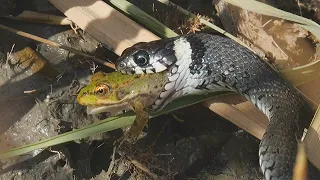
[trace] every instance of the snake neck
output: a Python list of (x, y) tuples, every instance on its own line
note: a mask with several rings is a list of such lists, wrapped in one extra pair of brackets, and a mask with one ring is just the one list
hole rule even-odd
[(298, 91), (280, 76), (269, 65), (247, 49), (241, 46), (229, 39), (217, 36), (201, 34), (189, 35), (174, 40), (175, 62), (169, 69), (168, 78), (168, 82), (160, 96), (155, 102), (151, 108), (158, 110), (164, 107), (171, 101), (183, 96), (195, 94), (205, 94), (210, 92), (223, 91), (233, 91), (239, 93), (248, 99), (268, 117), (270, 122), (262, 139), (259, 150), (259, 160), (261, 168), (267, 180), (274, 178), (291, 178), (293, 166), (297, 150), (297, 143), (301, 138), (304, 127), (306, 127), (310, 121), (302, 121), (307, 111), (306, 105)]
[(173, 39), (173, 48), (175, 56), (173, 65), (169, 67), (168, 82), (165, 86), (162, 93), (159, 98), (155, 103), (153, 109), (160, 109), (173, 100), (183, 96), (194, 94), (205, 94), (209, 92), (224, 91), (233, 91), (239, 93), (244, 96), (258, 108), (270, 119), (272, 119), (272, 113), (280, 108), (286, 111), (293, 111), (287, 113), (292, 113), (301, 108), (300, 106), (304, 103), (299, 93), (287, 82), (281, 77), (266, 63), (250, 51), (231, 40), (220, 36), (216, 36), (205, 34), (194, 34), (183, 36), (177, 39)]

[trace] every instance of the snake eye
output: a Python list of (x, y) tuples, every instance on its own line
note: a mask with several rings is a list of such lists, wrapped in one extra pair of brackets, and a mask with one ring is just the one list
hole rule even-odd
[(148, 53), (146, 51), (140, 50), (141, 51), (137, 51), (133, 56), (133, 59), (135, 63), (139, 66), (143, 66), (141, 67), (148, 65), (149, 61), (150, 58)]
[(109, 91), (109, 87), (105, 84), (101, 84), (96, 86), (94, 91), (97, 96), (102, 96), (106, 95)]

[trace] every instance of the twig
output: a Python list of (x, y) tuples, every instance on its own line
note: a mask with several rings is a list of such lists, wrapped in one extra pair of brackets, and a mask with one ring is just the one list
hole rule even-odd
[(10, 59), (15, 46), (15, 45), (14, 43), (9, 53), (7, 53), (7, 57), (5, 66), (7, 77), (9, 77), (8, 74), (9, 65), (9, 61)]
[(272, 21), (273, 20), (268, 20), (267, 22), (262, 25), (262, 27), (264, 27)]
[(114, 147), (113, 150), (113, 152), (110, 164), (109, 165), (108, 170), (106, 174), (107, 177), (110, 178), (112, 170), (113, 170), (115, 163), (115, 154), (117, 147)]
[(170, 114), (173, 118), (179, 122), (184, 122), (184, 120), (178, 117), (175, 113), (171, 112)]
[(142, 164), (136, 160), (135, 160), (132, 158), (128, 157), (128, 158), (133, 165), (139, 169), (146, 173), (154, 179), (157, 180), (158, 178), (158, 176), (152, 172), (146, 167)]
[(13, 44), (9, 53), (7, 53), (6, 67), (7, 68), (8, 68), (9, 60), (10, 59), (15, 46), (15, 44)]
[(300, 0), (297, 0), (297, 4), (299, 8), (300, 14), (301, 17), (302, 15), (303, 17), (301, 8), (302, 2), (301, 4)]
[(112, 63), (106, 62), (101, 59), (98, 58), (87, 54), (83, 52), (67, 46), (58, 44), (58, 43), (51, 41), (47, 39), (42, 38), (28, 33), (11, 28), (0, 24), (0, 29), (2, 29), (12, 33), (14, 33), (21, 36), (37, 41), (51, 46), (63, 49), (68, 51), (91, 59), (98, 63), (102, 64), (111, 68), (115, 69), (115, 65)]
[(40, 87), (39, 89), (27, 90), (23, 91), (24, 94), (28, 94), (36, 92), (42, 89)]
[[(169, 118), (164, 125), (162, 127), (160, 131), (161, 132), (158, 132), (151, 146), (154, 147), (158, 139), (164, 130), (170, 120)], [(173, 113), (169, 113), (172, 115), (173, 115)]]

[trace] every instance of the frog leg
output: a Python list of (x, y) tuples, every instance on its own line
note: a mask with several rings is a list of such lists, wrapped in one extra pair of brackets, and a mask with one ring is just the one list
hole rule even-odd
[(133, 109), (136, 113), (136, 118), (129, 130), (130, 131), (125, 132), (125, 134), (120, 139), (116, 140), (115, 144), (119, 144), (120, 147), (126, 139), (127, 141), (128, 139), (129, 138), (134, 138), (138, 136), (146, 125), (149, 119), (149, 115), (145, 109), (144, 105), (143, 104), (139, 99), (136, 99), (130, 103)]
[(138, 100), (136, 100), (131, 102), (131, 107), (132, 105), (133, 109), (136, 113), (136, 118), (131, 127), (129, 131), (130, 135), (130, 137), (134, 137), (139, 135), (142, 131), (143, 129), (146, 125), (149, 119), (149, 115), (148, 112), (146, 112), (145, 108), (142, 102)]

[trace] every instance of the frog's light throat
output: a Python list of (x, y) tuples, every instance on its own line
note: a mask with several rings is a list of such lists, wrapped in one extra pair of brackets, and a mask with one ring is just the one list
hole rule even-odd
[(117, 115), (118, 113), (123, 111), (126, 110), (133, 110), (128, 102), (123, 102), (123, 103), (111, 105), (103, 106), (87, 106), (87, 114), (98, 114), (106, 112), (110, 113), (113, 117), (113, 115)]

